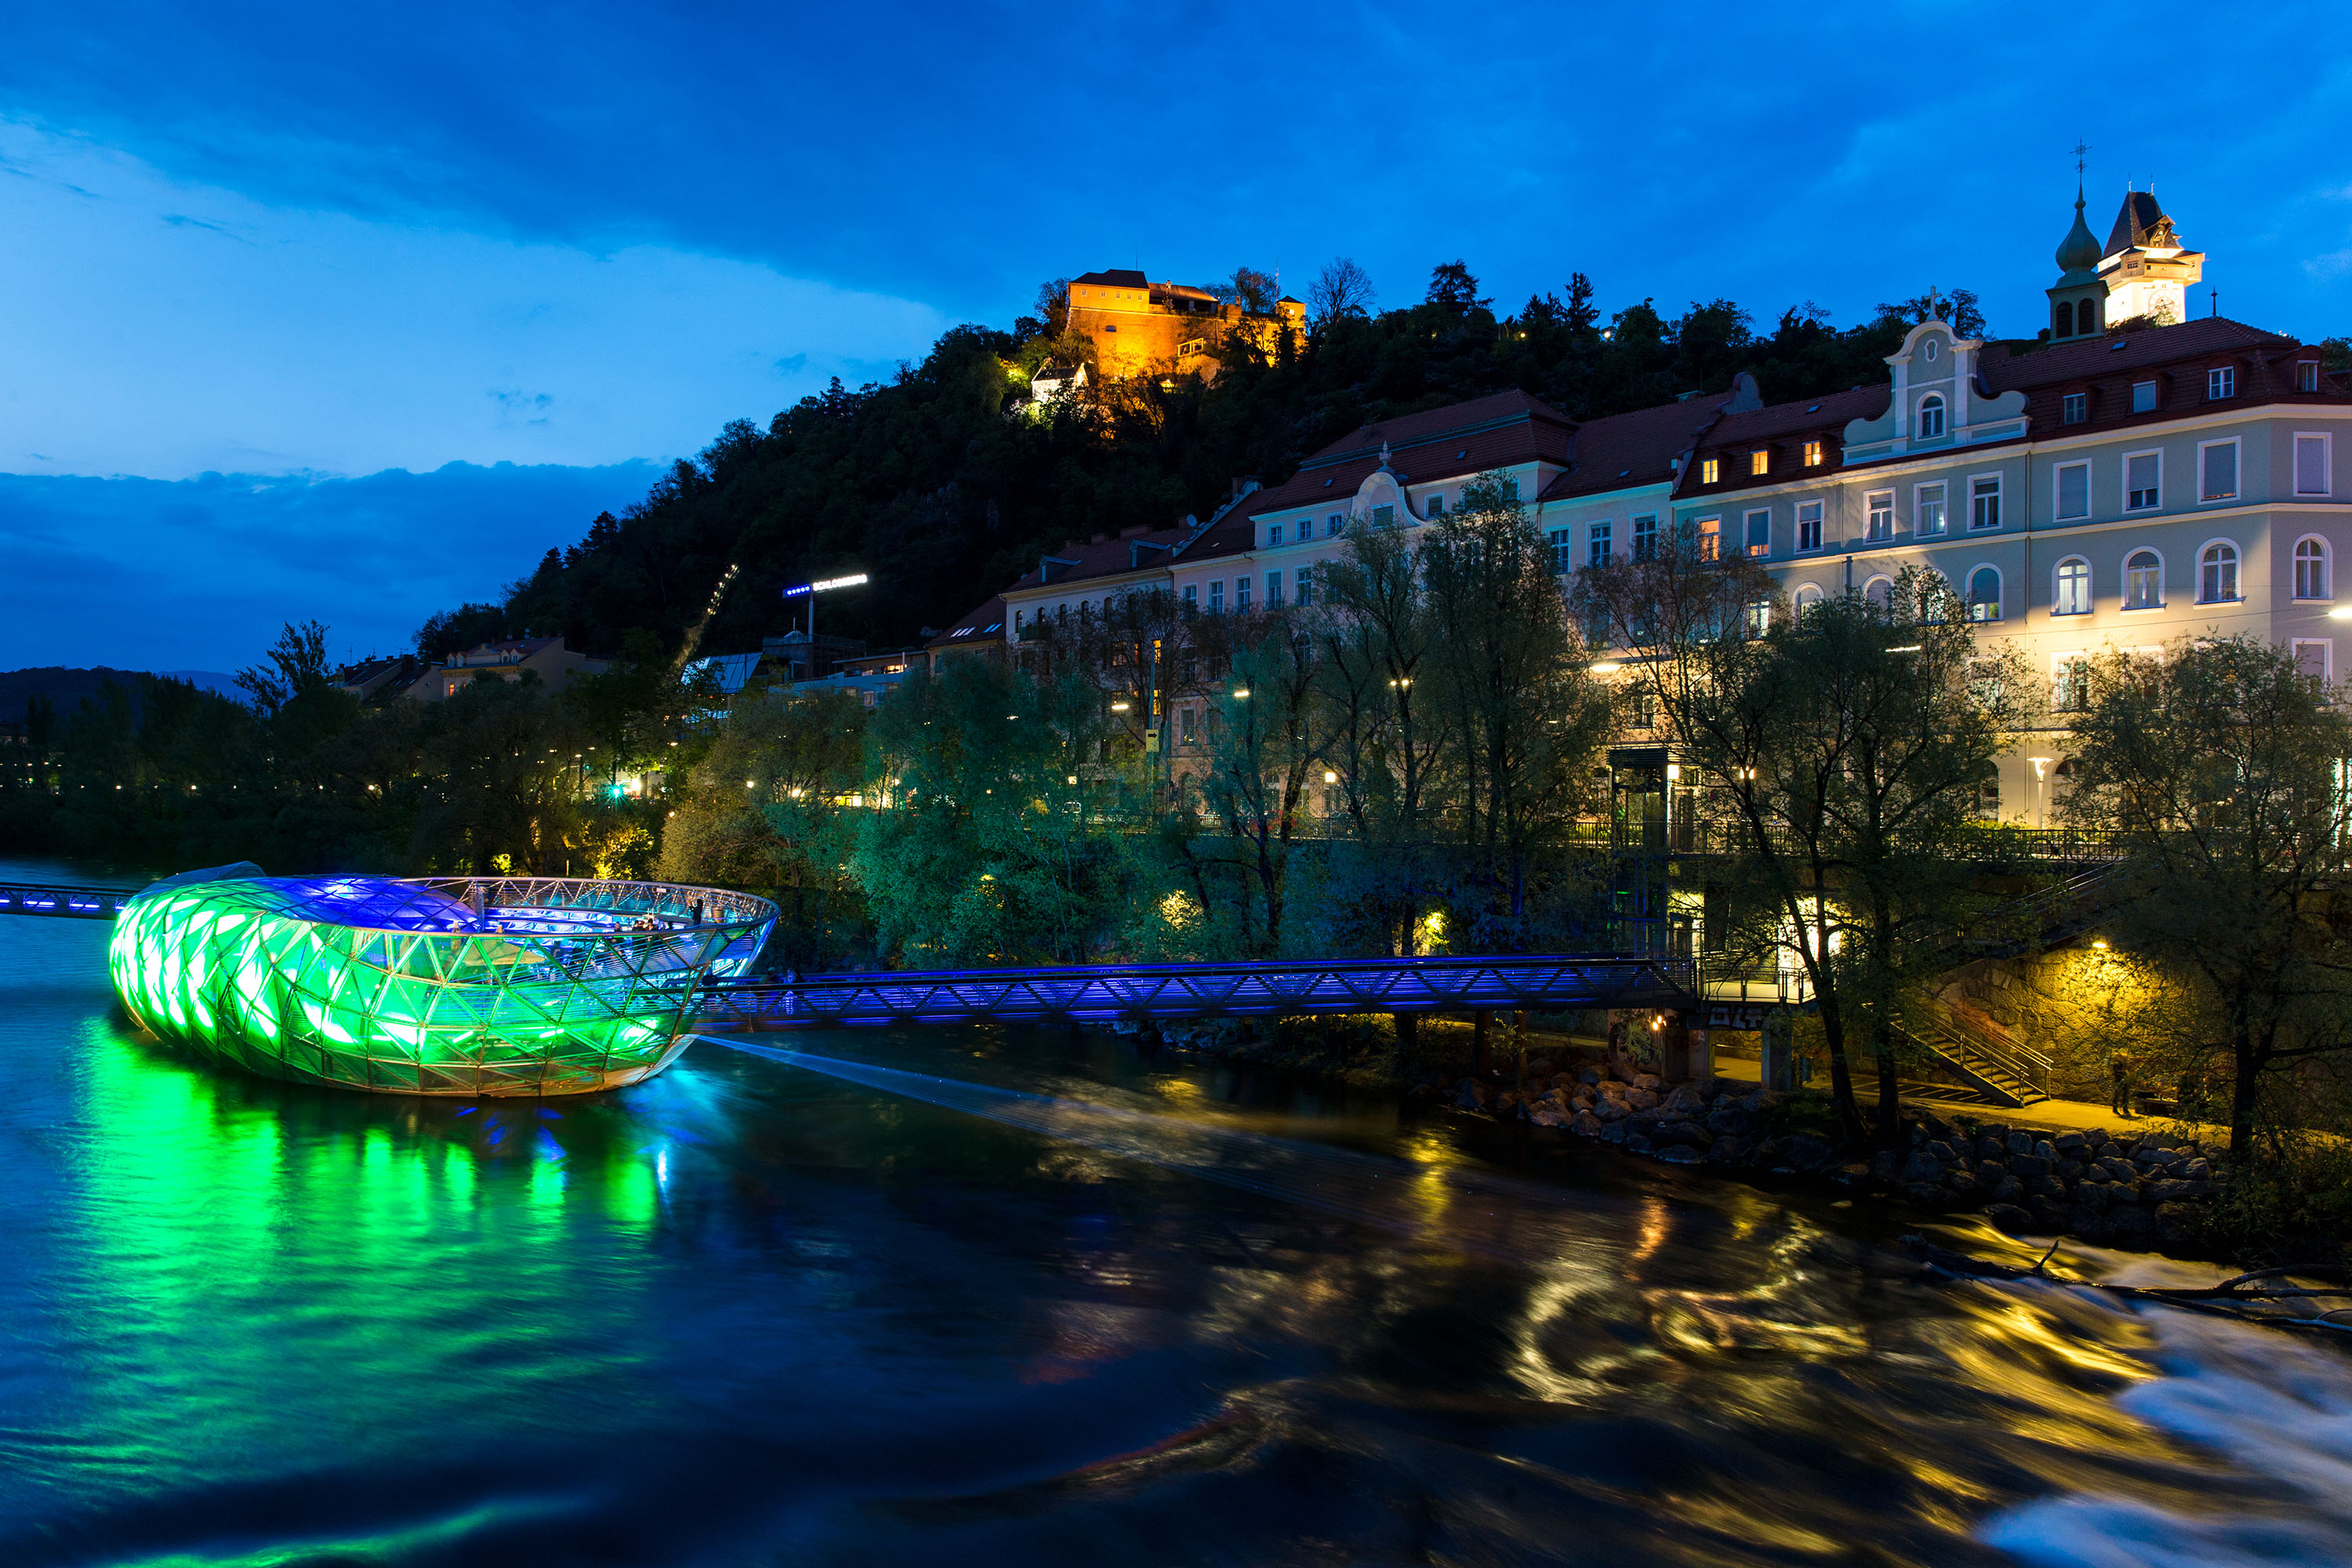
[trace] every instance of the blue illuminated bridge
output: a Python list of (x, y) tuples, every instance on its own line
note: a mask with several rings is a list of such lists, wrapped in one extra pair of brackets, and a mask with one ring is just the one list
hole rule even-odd
[(705, 985), (693, 1026), (703, 1033), (748, 1032), (808, 1026), (973, 1022), (1168, 1020), (1278, 1015), (1496, 1010), (1553, 1012), (1588, 1008), (1686, 1009), (1698, 1005), (1692, 961), (1627, 956), (1512, 955), (1051, 968), (814, 975), (786, 981), (738, 980)]
[[(707, 983), (698, 993), (691, 1029), (708, 1033), (760, 1032), (800, 1027), (1001, 1022), (1152, 1020), (1375, 1012), (1458, 1012), (1486, 1009), (1554, 1012), (1590, 1008), (1687, 1010), (1701, 1005), (1696, 968), (1689, 959), (1612, 955), (1510, 955), (845, 973)], [(135, 889), (42, 884), (0, 884), (0, 913), (112, 921)]]

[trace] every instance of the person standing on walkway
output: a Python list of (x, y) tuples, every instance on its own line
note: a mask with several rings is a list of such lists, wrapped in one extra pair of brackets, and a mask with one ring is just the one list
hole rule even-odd
[(2134, 1064), (2127, 1051), (2118, 1048), (2110, 1054), (2110, 1070), (2112, 1084), (2111, 1109), (2116, 1114), (2130, 1120), (2134, 1115), (2130, 1104)]

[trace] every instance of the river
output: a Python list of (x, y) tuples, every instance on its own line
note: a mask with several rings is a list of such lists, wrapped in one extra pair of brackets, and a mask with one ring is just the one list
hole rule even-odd
[[(0, 923), (0, 1565), (35, 1565), (999, 1564), (2026, 1563), (2069, 1568), (2352, 1562), (2352, 1361), (2273, 1334), (2171, 1314), (2137, 1315), (2059, 1286), (1921, 1283), (1888, 1217), (1583, 1150), (1523, 1149), (1506, 1134), (1402, 1117), (1391, 1103), (1144, 1055), (1108, 1037), (1039, 1029), (773, 1037), (797, 1061), (699, 1042), (659, 1079), (588, 1101), (464, 1104), (314, 1091), (213, 1069), (137, 1037), (110, 1005), (101, 924), (14, 918)], [(2085, 1252), (2083, 1267), (2179, 1277), (2180, 1267)]]

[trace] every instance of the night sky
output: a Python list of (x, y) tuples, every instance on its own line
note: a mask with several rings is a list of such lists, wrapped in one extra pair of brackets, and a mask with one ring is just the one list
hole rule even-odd
[(1202, 282), (1244, 264), (1277, 269), (1294, 293), (1334, 254), (1361, 261), (1388, 305), (1418, 299), (1433, 263), (1465, 258), (1502, 310), (1585, 270), (1605, 307), (1730, 296), (1769, 321), (1805, 299), (1850, 324), (1878, 300), (1958, 285), (1979, 292), (1995, 331), (2031, 331), (2072, 209), (2074, 143), (2088, 141), (2091, 224), (2103, 237), (2127, 181), (2155, 187), (2233, 317), (2312, 338), (2352, 332), (2352, 11), (2340, 5), (2054, 10), (2046, 5), (1223, 7), (320, 5), (8, 5), (0, 35), (0, 550), (19, 609), (0, 619), (0, 668), (54, 663), (234, 669), (287, 618), (327, 620), (339, 654), (394, 649), (431, 609), (496, 591), (736, 416), (764, 419), (831, 377), (877, 379), (960, 320), (1009, 324), (1047, 277), (1112, 266)]

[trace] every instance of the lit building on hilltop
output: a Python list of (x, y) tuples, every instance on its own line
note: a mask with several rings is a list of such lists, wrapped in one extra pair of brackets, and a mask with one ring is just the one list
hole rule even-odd
[(2058, 341), (2094, 335), (2112, 326), (2175, 324), (2187, 321), (2187, 289), (2201, 280), (2203, 255), (2182, 246), (2172, 220), (2162, 212), (2152, 192), (2127, 191), (2104, 250), (2090, 231), (2084, 218), (2084, 199), (2078, 189), (2074, 223), (2055, 254), (2062, 277), (2050, 289), (2052, 338)]
[(1223, 302), (1208, 289), (1168, 282), (1151, 283), (1139, 269), (1090, 271), (1070, 282), (1068, 330), (1093, 342), (1098, 374), (1108, 380), (1171, 374), (1197, 374), (1204, 381), (1213, 380), (1219, 367), (1218, 352), (1237, 336), (1259, 354), (1274, 355), (1284, 334), (1304, 337), (1304, 303), (1285, 296), (1270, 314), (1247, 311), (1240, 304)]

